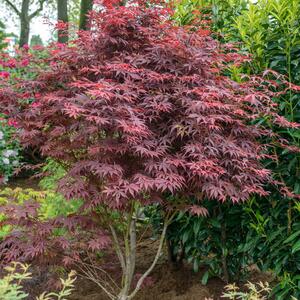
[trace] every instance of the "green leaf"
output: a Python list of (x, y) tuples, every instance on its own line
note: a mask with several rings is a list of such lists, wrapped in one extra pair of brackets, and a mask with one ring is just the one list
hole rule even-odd
[(300, 183), (296, 182), (294, 186), (294, 193), (299, 194), (300, 192)]
[(197, 235), (200, 229), (201, 224), (200, 221), (201, 220), (196, 220), (194, 224), (193, 228), (195, 235)]
[(197, 258), (194, 259), (193, 268), (193, 269), (196, 274), (199, 270), (199, 262)]
[(177, 216), (176, 220), (174, 221), (178, 221), (186, 214), (182, 211), (181, 210)]
[(300, 131), (296, 131), (291, 134), (293, 137), (300, 138)]
[(296, 236), (300, 235), (300, 230), (296, 232), (289, 236), (283, 243), (285, 244), (290, 242), (296, 238), (294, 237), (298, 237)]
[(297, 243), (293, 245), (292, 250), (292, 254), (293, 254), (298, 251), (300, 250), (300, 241), (299, 239)]
[(210, 221), (211, 225), (217, 228), (221, 228), (221, 226), (220, 222), (216, 219), (211, 219)]
[(189, 237), (189, 232), (190, 231), (186, 230), (183, 235), (182, 240), (183, 244), (185, 244)]
[(206, 271), (203, 276), (201, 282), (203, 285), (206, 285), (208, 281), (209, 277), (209, 271)]

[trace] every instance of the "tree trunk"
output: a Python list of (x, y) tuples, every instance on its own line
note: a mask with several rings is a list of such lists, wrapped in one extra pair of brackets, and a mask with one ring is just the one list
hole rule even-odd
[(29, 43), (30, 24), (29, 13), (29, 8), (30, 0), (23, 0), (22, 3), (22, 5), (20, 17), (20, 35), (19, 46), (21, 47)]
[[(68, 22), (68, 0), (57, 0), (57, 20), (63, 22), (67, 24)], [(61, 43), (67, 43), (68, 41), (68, 30), (66, 27), (66, 30), (59, 30), (58, 33), (58, 42)]]
[(128, 231), (129, 235), (129, 239), (125, 240), (125, 257), (126, 261), (124, 279), (124, 285), (119, 295), (118, 296), (118, 300), (127, 300), (129, 299), (129, 295), (135, 271), (136, 259), (136, 246), (137, 248), (136, 242), (137, 244), (136, 237), (136, 220), (134, 216), (130, 215), (128, 219), (129, 219), (129, 229)]
[(80, 30), (88, 30), (89, 28), (88, 15), (89, 11), (91, 11), (93, 7), (93, 0), (81, 0), (80, 16), (79, 27)]
[(180, 241), (179, 250), (177, 256), (174, 252), (175, 245), (171, 241), (166, 238), (166, 242), (168, 253), (168, 261), (171, 268), (175, 270), (180, 270), (183, 266), (183, 261), (185, 253), (184, 245)]

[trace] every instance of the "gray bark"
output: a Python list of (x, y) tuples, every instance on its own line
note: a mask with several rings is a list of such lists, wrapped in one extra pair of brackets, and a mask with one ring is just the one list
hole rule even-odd
[(131, 214), (130, 218), (129, 233), (129, 240), (128, 240), (124, 242), (128, 245), (126, 246), (125, 244), (125, 261), (126, 259), (125, 268), (124, 281), (124, 285), (117, 299), (120, 300), (128, 300), (134, 274), (135, 270), (136, 258), (136, 219)]
[(22, 3), (20, 18), (20, 33), (19, 46), (21, 47), (29, 43), (30, 24), (29, 12), (29, 8), (30, 0), (23, 0)]
[[(66, 23), (68, 23), (68, 0), (57, 0), (57, 20)], [(67, 43), (68, 41), (68, 34), (67, 30), (61, 31), (60, 29), (58, 32), (58, 42), (61, 43)]]
[(39, 3), (39, 7), (31, 14), (29, 14), (29, 12), (30, 0), (22, 0), (21, 10), (17, 9), (19, 8), (14, 4), (14, 1), (8, 0), (3, 0), (18, 16), (20, 20), (20, 31), (19, 46), (21, 47), (29, 43), (30, 25), (31, 20), (35, 17), (43, 10), (43, 6), (46, 1), (47, 0), (39, 0), (38, 3)]

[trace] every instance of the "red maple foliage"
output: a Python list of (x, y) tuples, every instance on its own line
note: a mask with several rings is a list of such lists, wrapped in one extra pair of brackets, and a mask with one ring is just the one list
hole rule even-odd
[[(265, 79), (252, 78), (239, 84), (224, 75), (228, 64), (248, 59), (221, 45), (206, 33), (176, 27), (170, 20), (168, 11), (162, 8), (133, 5), (126, 7), (111, 7), (103, 11), (91, 13), (91, 31), (81, 32), (79, 38), (69, 47), (65, 46), (52, 52), (47, 61), (48, 69), (40, 72), (35, 80), (23, 82), (17, 88), (2, 88), (0, 92), (0, 105), (17, 123), (20, 128), (20, 138), (23, 145), (37, 148), (43, 156), (49, 157), (62, 164), (67, 171), (67, 175), (59, 182), (59, 189), (67, 199), (80, 198), (85, 201), (81, 213), (86, 215), (103, 205), (111, 209), (126, 210), (133, 199), (145, 204), (160, 202), (168, 206), (166, 195), (178, 196), (186, 201), (186, 208), (197, 214), (206, 214), (206, 210), (190, 204), (190, 197), (195, 197), (200, 201), (205, 198), (237, 202), (246, 200), (254, 193), (264, 196), (268, 193), (263, 186), (272, 180), (270, 172), (261, 165), (260, 160), (264, 158), (268, 145), (259, 144), (259, 138), (272, 133), (252, 122), (257, 118), (266, 116), (270, 119), (276, 119), (275, 106), (271, 100), (272, 94)], [(86, 244), (94, 250), (105, 244), (99, 237)], [(29, 101), (20, 101), (19, 94), (26, 92), (30, 94)], [(78, 217), (75, 222), (83, 220)]]

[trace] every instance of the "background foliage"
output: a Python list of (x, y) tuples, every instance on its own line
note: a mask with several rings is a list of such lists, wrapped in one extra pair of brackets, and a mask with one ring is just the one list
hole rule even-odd
[(14, 135), (16, 130), (12, 125), (9, 125), (8, 119), (6, 115), (0, 114), (0, 183), (6, 183), (13, 174), (14, 169), (19, 166), (19, 151), (20, 147), (18, 141), (14, 139)]
[[(278, 277), (279, 282), (273, 291), (277, 299), (286, 299), (292, 295), (298, 299), (300, 290), (299, 271), (299, 224), (300, 220), (299, 207), (299, 202), (290, 198), (282, 198), (277, 192), (272, 192), (269, 198), (254, 198), (241, 206), (228, 207), (223, 205), (219, 214), (214, 211), (210, 211), (211, 218), (205, 220), (183, 214), (173, 226), (169, 236), (172, 241), (176, 240), (174, 251), (178, 251), (183, 244), (187, 259), (193, 263), (194, 270), (198, 270), (198, 261), (208, 265), (209, 269), (202, 281), (205, 282), (209, 274), (219, 276), (225, 279), (239, 275), (240, 271), (246, 271), (250, 263), (255, 263), (264, 271), (271, 269)], [(270, 68), (284, 75), (292, 86), (299, 83), (299, 1), (275, 0), (268, 1), (260, 0), (255, 2), (234, 0), (230, 1), (220, 1), (205, 1), (201, 11), (212, 11), (212, 28), (219, 33), (218, 38), (225, 43), (235, 43), (243, 53), (249, 53), (252, 57), (252, 61), (241, 66), (232, 73), (233, 78), (240, 80), (238, 73), (261, 74), (265, 69)], [(300, 193), (299, 153), (275, 148), (273, 154), (279, 155), (276, 163), (265, 162), (266, 166), (272, 169), (274, 176), (279, 180), (283, 180), (296, 194)], [(290, 91), (279, 97), (273, 99), (278, 105), (281, 115), (291, 121), (299, 123), (300, 111), (299, 94)], [(197, 16), (194, 11), (199, 8), (199, 1), (183, 1), (178, 6), (178, 16), (184, 24), (191, 22), (195, 23)], [(292, 146), (300, 147), (299, 129), (285, 130), (273, 128)], [(226, 237), (225, 248), (222, 242), (221, 227), (230, 228), (229, 233)], [(228, 267), (228, 277), (224, 271), (224, 256)], [(208, 248), (214, 255), (207, 255)], [(230, 236), (236, 237), (231, 241)], [(216, 218), (218, 222), (212, 221)]]

